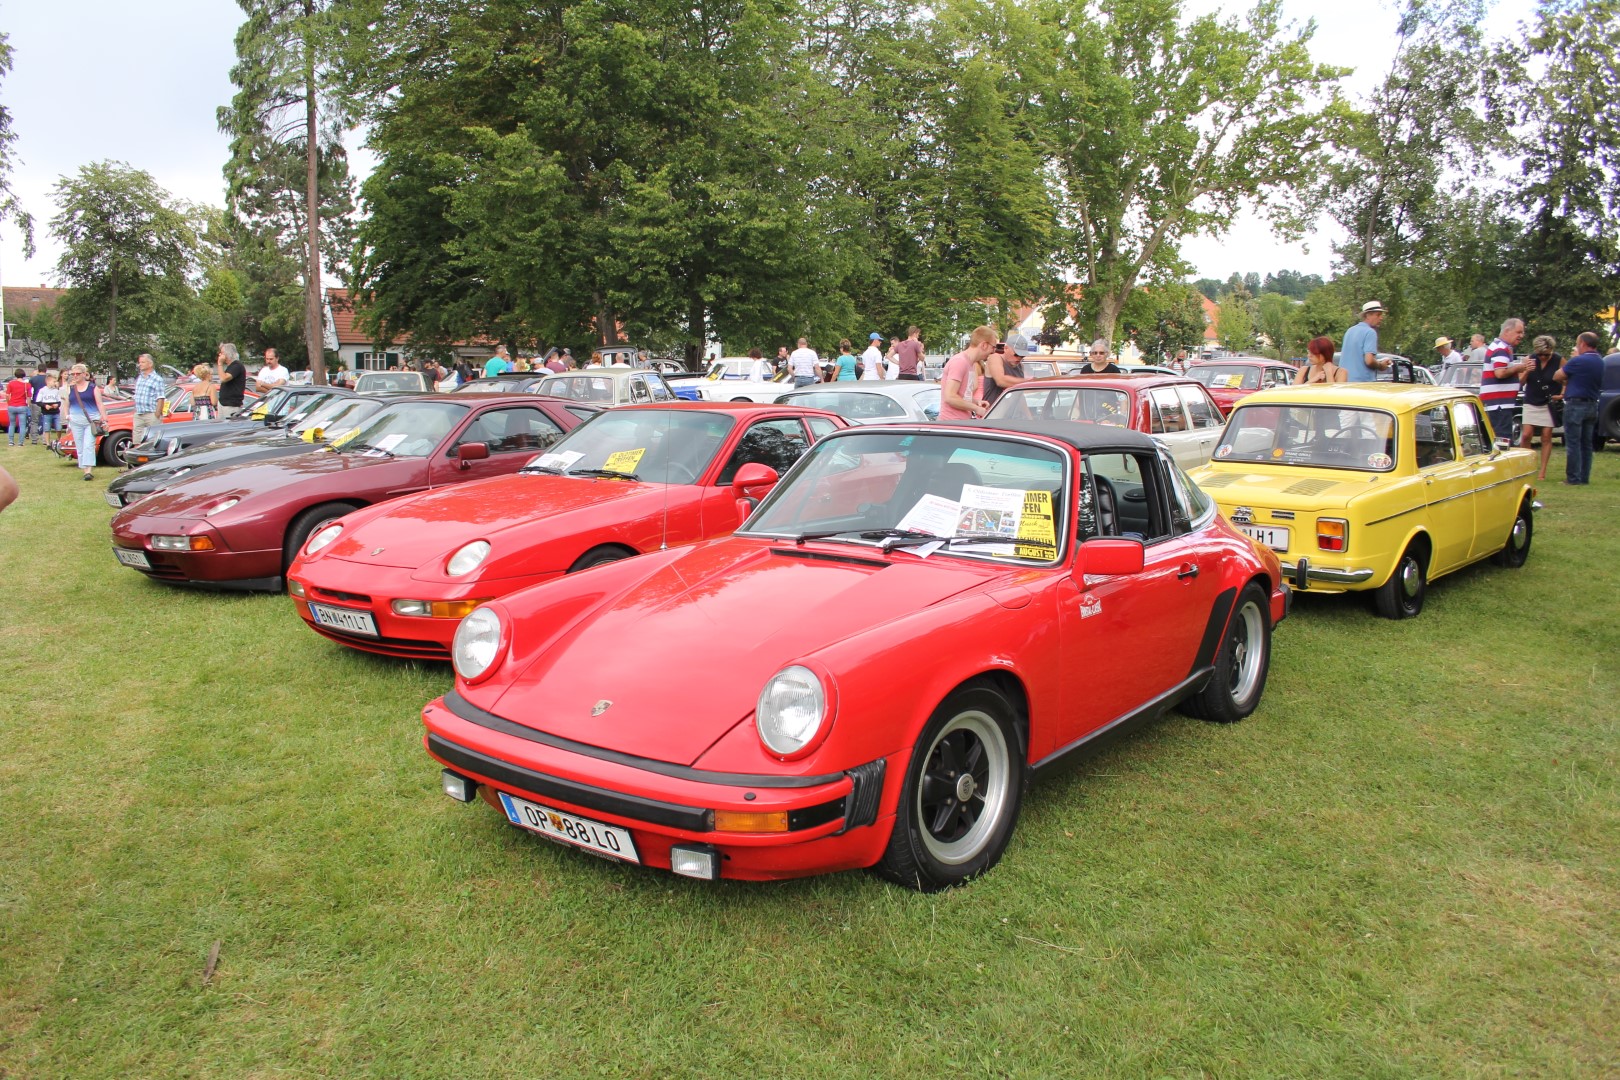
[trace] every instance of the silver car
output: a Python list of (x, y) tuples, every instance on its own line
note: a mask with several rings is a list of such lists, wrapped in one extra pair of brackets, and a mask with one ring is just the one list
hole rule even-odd
[(938, 383), (907, 380), (885, 381), (871, 379), (815, 384), (777, 395), (774, 402), (824, 410), (835, 413), (854, 425), (937, 420), (941, 401), (941, 389)]

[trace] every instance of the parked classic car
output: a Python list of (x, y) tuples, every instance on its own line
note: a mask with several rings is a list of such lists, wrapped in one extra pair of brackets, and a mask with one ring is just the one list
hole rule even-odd
[(624, 365), (592, 369), (551, 374), (533, 392), (545, 397), (603, 407), (633, 404), (677, 401), (677, 395), (658, 373), (648, 370), (636, 370)]
[(1408, 384), (1371, 383), (1277, 389), (1250, 396), (1232, 413), (1211, 463), (1192, 475), (1231, 521), (1260, 545), (1276, 551), (1295, 589), (1331, 593), (1371, 589), (1380, 614), (1396, 619), (1416, 616), (1423, 608), (1428, 582), (1489, 556), (1508, 568), (1523, 566), (1531, 548), (1538, 457), (1532, 450), (1496, 449), (1478, 397), (1466, 390)]
[(350, 514), (312, 535), (287, 575), (297, 610), (313, 630), (341, 644), (387, 655), (447, 660), (458, 620), (480, 604), (541, 581), (635, 555), (730, 534), (740, 522), (737, 500), (761, 498), (819, 435), (845, 426), (835, 415), (781, 407), (706, 403), (699, 405), (632, 406), (609, 412), (576, 429), (515, 474), (399, 499)]
[[(1213, 721), (1238, 721), (1259, 704), (1267, 672), (1271, 626), (1286, 613), (1288, 596), (1276, 559), (1236, 533), (1148, 436), (1107, 426), (987, 422), (847, 428), (818, 441), (733, 537), (646, 555), (532, 587), (479, 607), (463, 620), (453, 642), (456, 688), (424, 709), (427, 751), (443, 765), (444, 792), (465, 803), (481, 797), (516, 825), (599, 854), (699, 878), (772, 879), (867, 866), (907, 886), (933, 891), (962, 882), (994, 866), (1008, 843), (1029, 777), (1104, 734), (1178, 704)], [(1129, 657), (1130, 679), (1099, 674), (1102, 657)], [(702, 642), (725, 672), (692, 660)]]
[(304, 413), (311, 404), (352, 392), (329, 387), (279, 387), (262, 398), (263, 408), (257, 408), (262, 400), (255, 395), (251, 400), (252, 407), (227, 420), (190, 420), (161, 424), (140, 443), (126, 446), (121, 455), (125, 465), (137, 466), (221, 439), (258, 436), (269, 430), (280, 429), (291, 419)]
[(1104, 424), (1149, 433), (1167, 447), (1183, 470), (1193, 468), (1209, 461), (1225, 420), (1207, 390), (1195, 380), (1175, 375), (1088, 375), (1014, 385), (1002, 394), (988, 414), (990, 418), (1011, 420), (1032, 419)]
[(1261, 389), (1292, 384), (1298, 369), (1286, 363), (1262, 358), (1241, 356), (1189, 364), (1186, 374), (1206, 387), (1225, 415), (1230, 413), (1235, 404), (1249, 394)]
[(431, 389), (425, 377), (421, 372), (407, 371), (364, 371), (357, 375), (353, 389), (358, 393), (425, 392)]
[(778, 404), (790, 404), (808, 408), (822, 409), (838, 414), (853, 424), (869, 424), (934, 421), (938, 418), (942, 392), (938, 384), (911, 380), (859, 380), (852, 382), (820, 383), (785, 392), (780, 392), (772, 399)]
[(284, 571), (309, 535), (321, 526), (359, 507), (419, 491), (513, 472), (579, 422), (576, 414), (558, 404), (533, 397), (428, 395), (397, 402), (373, 416), (335, 453), (315, 451), (277, 460), (233, 465), (182, 481), (123, 508), (112, 520), (114, 556), (123, 564), (163, 582), (280, 590)]
[[(104, 417), (105, 434), (95, 437), (97, 461), (105, 465), (123, 465), (123, 451), (129, 445), (133, 433), (135, 416), (133, 402), (120, 399), (110, 400)], [(159, 415), (164, 424), (188, 421), (192, 419), (192, 393), (184, 384), (174, 383), (167, 387), (159, 404)], [(52, 447), (57, 454), (69, 458), (76, 457), (76, 444), (71, 430), (64, 425), (63, 434)]]

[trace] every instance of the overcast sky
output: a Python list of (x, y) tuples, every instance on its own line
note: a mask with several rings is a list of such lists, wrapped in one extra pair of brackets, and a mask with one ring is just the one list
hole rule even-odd
[[(0, 280), (9, 285), (53, 285), (59, 250), (49, 235), (48, 220), (56, 211), (48, 193), (58, 179), (93, 161), (118, 160), (149, 172), (171, 193), (186, 200), (222, 204), (226, 139), (217, 131), (216, 112), (234, 93), (228, 74), (234, 58), (233, 37), (243, 15), (232, 0), (51, 0), (29, 3), (0, 0), (0, 31), (9, 34), (15, 67), (0, 86), (0, 98), (13, 113), (16, 140), (12, 188), (36, 220), (37, 255), (24, 261), (19, 231), (9, 222), (0, 231)], [(1319, 60), (1358, 68), (1348, 85), (1353, 94), (1364, 92), (1383, 76), (1392, 54), (1395, 19), (1389, 0), (1286, 0), (1292, 18), (1317, 20), (1314, 49)], [(1286, 268), (1329, 276), (1332, 234), (1325, 230), (1302, 245), (1280, 245), (1258, 219), (1240, 222), (1224, 239), (1188, 241), (1183, 251), (1201, 275), (1224, 278), (1234, 271), (1264, 273)], [(1509, 34), (1533, 9), (1533, 0), (1499, 0), (1486, 23), (1490, 36)], [(1189, 0), (1190, 9), (1239, 8), (1230, 0)], [(366, 167), (363, 154), (352, 165)]]

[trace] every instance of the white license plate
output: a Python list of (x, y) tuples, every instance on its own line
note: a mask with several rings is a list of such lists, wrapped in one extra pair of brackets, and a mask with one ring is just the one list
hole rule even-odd
[(116, 493), (109, 491), (104, 494), (104, 497), (109, 506), (116, 508), (122, 508), (122, 501), (120, 496)]
[(1250, 525), (1238, 525), (1237, 528), (1251, 538), (1261, 544), (1278, 551), (1287, 551), (1290, 541), (1290, 530), (1285, 527), (1270, 527)]
[(120, 563), (126, 566), (142, 569), (151, 569), (151, 565), (147, 556), (144, 551), (127, 549), (115, 547), (114, 552), (115, 556)]
[(501, 792), (499, 796), (510, 821), (514, 824), (558, 841), (583, 848), (606, 856), (639, 864), (639, 857), (629, 831), (517, 798)]
[(374, 637), (379, 636), (371, 612), (366, 611), (332, 607), (326, 605), (311, 603), (309, 606), (314, 620), (324, 626), (350, 633)]

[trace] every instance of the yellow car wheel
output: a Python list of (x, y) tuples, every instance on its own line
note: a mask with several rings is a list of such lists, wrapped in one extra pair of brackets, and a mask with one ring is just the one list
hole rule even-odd
[(1380, 616), (1396, 620), (1416, 617), (1422, 610), (1426, 593), (1426, 552), (1416, 540), (1402, 554), (1391, 576), (1375, 593), (1375, 603)]

